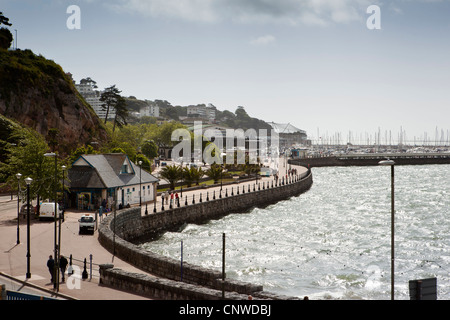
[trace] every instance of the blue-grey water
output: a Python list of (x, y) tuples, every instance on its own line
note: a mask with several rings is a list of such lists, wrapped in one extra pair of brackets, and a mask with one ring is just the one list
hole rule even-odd
[[(180, 232), (165, 233), (159, 240), (142, 245), (150, 250), (177, 259), (181, 259), (181, 240), (183, 243), (183, 261), (218, 270), (222, 269), (222, 234), (226, 233), (226, 269), (227, 277), (263, 285), (264, 290), (280, 294), (302, 297), (307, 296), (311, 299), (390, 299), (391, 205), (391, 180), (389, 167), (330, 167), (332, 168), (313, 168), (313, 187), (306, 193), (264, 208), (256, 208), (245, 214), (231, 214), (219, 220), (214, 220), (202, 225), (188, 225)], [(450, 299), (450, 165), (429, 165), (425, 166), (395, 166), (395, 299), (409, 299), (408, 280), (436, 277), (438, 286), (438, 299)]]

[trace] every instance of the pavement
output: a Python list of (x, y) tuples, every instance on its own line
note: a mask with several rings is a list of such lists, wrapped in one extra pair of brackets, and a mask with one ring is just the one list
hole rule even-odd
[[(118, 290), (99, 284), (99, 264), (112, 264), (116, 267), (130, 272), (145, 273), (126, 262), (113, 256), (110, 252), (103, 248), (98, 241), (98, 231), (96, 230), (93, 235), (87, 234), (78, 234), (78, 219), (87, 211), (67, 210), (61, 226), (61, 254), (68, 258), (72, 255), (73, 266), (75, 273), (69, 277), (66, 270), (65, 282), (60, 283), (57, 294), (50, 280), (50, 274), (46, 265), (49, 255), (53, 255), (55, 234), (55, 225), (53, 221), (40, 221), (36, 219), (31, 219), (30, 228), (30, 268), (31, 278), (26, 279), (27, 267), (27, 224), (25, 218), (20, 217), (18, 226), (17, 219), (17, 197), (8, 195), (0, 197), (0, 284), (6, 284), (8, 290), (35, 290), (36, 294), (66, 300), (149, 300), (148, 298), (129, 292)], [(192, 205), (192, 200), (195, 196), (195, 202), (198, 203), (202, 193), (202, 200), (206, 201), (207, 192), (211, 201), (214, 193), (217, 199), (220, 193), (220, 185), (212, 188), (187, 191), (183, 191), (183, 197), (179, 204), (184, 207), (186, 196), (188, 201), (188, 205)], [(231, 187), (236, 195), (238, 185), (241, 193), (243, 187), (247, 193), (249, 187), (252, 192), (255, 180), (222, 187), (222, 197), (226, 196), (224, 191), (228, 189), (228, 196), (231, 196)], [(160, 212), (162, 208), (161, 197), (157, 196), (156, 207), (154, 202), (142, 205), (142, 215), (154, 213), (154, 209)], [(279, 176), (284, 175), (287, 167), (283, 160), (279, 168)], [(262, 183), (272, 182), (274, 177), (264, 177), (257, 180), (263, 187)], [(89, 275), (87, 279), (82, 279), (81, 273), (84, 269), (84, 259), (86, 259), (86, 269)], [(307, 170), (302, 167), (295, 167), (299, 175)], [(92, 256), (92, 273), (90, 266)], [(164, 205), (166, 211), (169, 205)], [(17, 243), (18, 233), (20, 243)]]

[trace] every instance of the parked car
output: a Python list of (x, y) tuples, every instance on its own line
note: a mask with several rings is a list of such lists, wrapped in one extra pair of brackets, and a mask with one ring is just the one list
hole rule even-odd
[[(47, 202), (40, 204), (39, 214), (39, 218), (40, 220), (47, 219), (54, 219), (55, 217), (55, 206), (54, 202)], [(62, 217), (63, 211), (60, 205), (58, 203), (57, 205), (58, 217)]]
[(95, 226), (95, 217), (89, 214), (84, 214), (79, 220), (79, 234), (87, 232), (94, 234)]
[[(23, 204), (25, 205), (22, 205), (20, 211), (20, 215), (24, 216), (25, 218), (27, 215), (27, 204)], [(30, 217), (34, 217), (35, 213), (35, 207), (30, 204)]]

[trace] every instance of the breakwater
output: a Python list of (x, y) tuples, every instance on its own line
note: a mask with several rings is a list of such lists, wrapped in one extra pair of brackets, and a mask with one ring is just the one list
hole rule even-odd
[(348, 166), (374, 166), (378, 165), (379, 161), (389, 159), (394, 160), (396, 165), (419, 165), (442, 164), (450, 164), (450, 153), (424, 153), (420, 154), (408, 153), (373, 153), (371, 154), (354, 154), (335, 156), (314, 157), (297, 159), (290, 159), (288, 163), (295, 165), (299, 165), (311, 168), (314, 167)]
[(160, 299), (222, 299), (221, 291), (226, 292), (225, 299), (246, 299), (248, 295), (262, 299), (296, 299), (292, 297), (280, 296), (264, 291), (262, 286), (229, 279), (222, 281), (222, 273), (186, 263), (181, 266), (180, 261), (153, 253), (140, 247), (139, 243), (149, 240), (166, 231), (175, 230), (187, 223), (201, 223), (213, 219), (218, 219), (230, 213), (246, 212), (253, 207), (264, 206), (299, 195), (309, 189), (313, 182), (312, 175), (309, 170), (304, 176), (291, 178), (287, 183), (254, 191), (204, 202), (143, 216), (139, 208), (132, 208), (118, 211), (115, 216), (111, 214), (103, 220), (99, 228), (99, 242), (117, 257), (126, 261), (144, 271), (149, 273), (149, 276), (128, 273), (115, 269), (110, 265), (106, 265), (101, 268), (101, 283), (121, 289), (129, 290)]

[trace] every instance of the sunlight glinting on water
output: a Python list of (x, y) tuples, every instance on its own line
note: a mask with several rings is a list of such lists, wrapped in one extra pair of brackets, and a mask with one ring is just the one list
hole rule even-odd
[[(181, 232), (164, 234), (159, 240), (142, 245), (147, 249), (177, 259), (181, 258), (181, 241), (183, 241), (183, 261), (218, 270), (222, 269), (222, 234), (226, 233), (226, 267), (227, 277), (262, 285), (266, 291), (298, 297), (308, 296), (313, 299), (390, 299), (391, 196), (390, 168), (384, 167), (331, 167), (333, 168), (313, 168), (313, 187), (306, 193), (264, 208), (256, 208), (245, 214), (231, 214), (219, 220), (214, 220), (202, 225), (187, 225)], [(450, 299), (448, 288), (450, 284), (450, 224), (448, 220), (450, 205), (450, 165), (435, 165), (431, 166), (395, 166), (395, 299), (409, 299), (408, 280), (437, 277), (438, 289), (438, 299)]]

